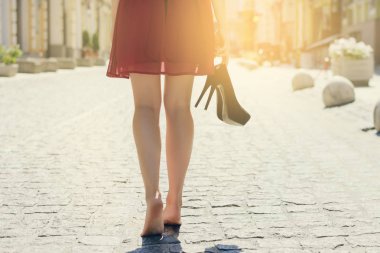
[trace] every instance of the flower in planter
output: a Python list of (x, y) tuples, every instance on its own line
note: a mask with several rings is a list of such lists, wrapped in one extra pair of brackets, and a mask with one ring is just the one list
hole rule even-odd
[(329, 54), (331, 58), (335, 59), (339, 58), (344, 57), (351, 59), (365, 59), (370, 57), (373, 52), (372, 46), (368, 45), (367, 45), (363, 42), (357, 42), (355, 38), (352, 37), (347, 39), (343, 38), (334, 41), (329, 47)]
[(16, 63), (16, 59), (20, 57), (22, 54), (22, 52), (19, 46), (19, 44), (11, 46), (10, 47), (6, 49), (2, 46), (0, 44), (0, 62), (4, 63), (6, 65), (14, 64)]

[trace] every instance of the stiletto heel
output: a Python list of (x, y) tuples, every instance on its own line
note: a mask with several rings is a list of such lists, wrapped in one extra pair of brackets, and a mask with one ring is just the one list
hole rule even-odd
[(222, 122), (223, 120), (222, 112), (223, 110), (223, 101), (222, 96), (220, 91), (218, 89), (217, 96), (217, 116)]
[(207, 79), (204, 87), (195, 105), (195, 107), (197, 107), (203, 96), (207, 90), (211, 85), (209, 76)]
[(207, 101), (204, 109), (207, 110), (209, 104), (212, 96), (215, 89), (214, 85), (213, 87), (212, 85), (211, 88), (208, 98), (208, 100)]

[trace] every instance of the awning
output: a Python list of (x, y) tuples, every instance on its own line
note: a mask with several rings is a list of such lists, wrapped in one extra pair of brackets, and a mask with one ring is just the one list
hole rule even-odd
[(309, 50), (311, 50), (328, 45), (332, 42), (339, 38), (340, 36), (339, 34), (335, 34), (335, 35), (328, 37), (313, 43), (306, 48), (307, 52)]

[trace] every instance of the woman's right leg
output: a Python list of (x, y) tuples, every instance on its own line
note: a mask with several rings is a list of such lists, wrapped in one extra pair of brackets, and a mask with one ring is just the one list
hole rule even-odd
[(159, 195), (157, 199), (156, 193), (159, 193), (159, 180), (161, 145), (161, 140), (159, 124), (159, 120), (161, 104), (161, 90), (160, 75), (141, 74), (137, 73), (131, 73), (130, 76), (133, 92), (135, 109), (133, 119), (133, 132), (141, 171), (145, 188), (145, 196), (147, 207), (144, 228), (140, 236), (145, 235), (158, 233), (162, 233), (164, 229), (162, 214), (163, 203)]

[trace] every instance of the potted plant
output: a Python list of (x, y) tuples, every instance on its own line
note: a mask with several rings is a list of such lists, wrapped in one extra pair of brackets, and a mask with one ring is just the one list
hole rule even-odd
[(99, 45), (99, 39), (98, 34), (97, 32), (93, 34), (92, 39), (92, 44), (93, 56), (98, 57)]
[(93, 34), (92, 39), (92, 45), (93, 55), (95, 59), (95, 63), (94, 64), (98, 66), (104, 66), (106, 63), (105, 59), (101, 57), (99, 57), (99, 48), (100, 50), (99, 41), (99, 37), (97, 32)]
[(92, 41), (90, 37), (89, 32), (86, 30), (84, 30), (82, 34), (82, 57), (76, 59), (77, 64), (78, 66), (82, 66), (89, 67), (94, 65), (93, 51), (92, 47)]
[(89, 32), (86, 30), (84, 30), (82, 34), (82, 57), (84, 58), (88, 58), (92, 56), (92, 44), (90, 38)]
[(369, 80), (373, 77), (374, 71), (374, 59), (373, 50), (371, 46), (367, 45), (363, 42), (357, 42), (355, 38), (342, 38), (337, 40), (329, 46), (329, 55), (331, 59), (331, 65), (332, 71), (334, 75), (340, 75), (345, 77), (352, 81), (355, 86), (368, 86)]
[(0, 76), (5, 76), (10, 77), (15, 75), (18, 71), (18, 64), (16, 63), (16, 59), (22, 55), (22, 51), (20, 49), (18, 44), (5, 49), (1, 44), (0, 47)]

